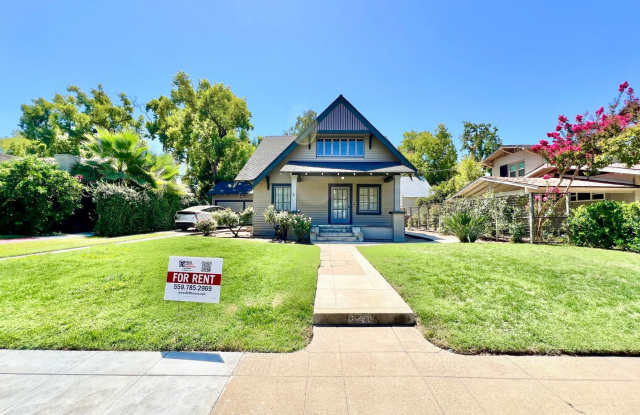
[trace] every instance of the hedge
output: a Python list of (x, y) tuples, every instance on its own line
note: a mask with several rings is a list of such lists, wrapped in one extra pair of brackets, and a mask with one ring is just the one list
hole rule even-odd
[(115, 236), (160, 231), (174, 229), (174, 217), (176, 212), (194, 201), (173, 193), (159, 190), (139, 190), (121, 185), (99, 182), (93, 190), (93, 199), (96, 205), (96, 218), (95, 233), (102, 236)]
[(27, 157), (0, 163), (0, 234), (15, 234), (24, 235), (45, 234), (61, 230), (62, 224), (80, 205), (80, 201), (82, 194), (82, 186), (77, 179), (60, 170), (53, 164), (35, 157)]
[(571, 241), (578, 246), (585, 246), (609, 249), (616, 248), (640, 252), (640, 202), (628, 203), (609, 200), (604, 200), (594, 203), (580, 206), (569, 219), (569, 232)]

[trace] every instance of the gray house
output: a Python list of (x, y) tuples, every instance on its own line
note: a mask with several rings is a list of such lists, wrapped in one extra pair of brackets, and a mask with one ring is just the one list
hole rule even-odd
[(264, 138), (254, 153), (236, 177), (235, 181), (245, 181), (252, 184), (254, 210), (253, 231), (256, 236), (274, 236), (273, 225), (265, 223), (263, 216), (264, 209), (273, 204), (278, 210), (299, 211), (312, 218), (312, 240), (340, 240), (345, 241), (368, 240), (404, 241), (404, 215), (400, 203), (400, 182), (402, 174), (415, 174), (416, 168), (349, 102), (341, 95), (316, 117), (315, 123), (299, 136), (269, 136)]

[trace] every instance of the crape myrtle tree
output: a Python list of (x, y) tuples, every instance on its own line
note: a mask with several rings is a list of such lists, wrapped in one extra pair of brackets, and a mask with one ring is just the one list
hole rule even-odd
[(589, 175), (597, 174), (598, 170), (614, 162), (624, 162), (629, 166), (640, 162), (640, 134), (638, 123), (640, 116), (640, 102), (627, 81), (618, 86), (618, 94), (607, 110), (602, 106), (593, 113), (577, 114), (574, 122), (564, 115), (560, 115), (555, 130), (546, 134), (551, 141), (543, 139), (531, 149), (541, 155), (549, 164), (557, 169), (558, 180), (556, 184), (550, 184), (551, 175), (546, 174), (544, 178), (548, 184), (544, 195), (537, 195), (535, 199), (535, 214), (538, 218), (536, 239), (540, 240), (546, 216), (557, 208), (569, 195), (569, 190), (574, 181), (580, 174)]
[(28, 146), (24, 153), (40, 153), (39, 155), (52, 155), (58, 153), (80, 154), (82, 144), (88, 135), (93, 133), (98, 128), (102, 128), (111, 132), (117, 132), (128, 129), (140, 132), (142, 125), (142, 116), (134, 117), (135, 108), (131, 100), (123, 93), (118, 94), (120, 103), (114, 103), (106, 93), (102, 85), (90, 90), (89, 95), (76, 86), (69, 86), (67, 90), (68, 94), (56, 94), (51, 101), (44, 98), (34, 99), (31, 105), (25, 103), (21, 107), (22, 113), (19, 123), (21, 137), (44, 144), (44, 148), (39, 149), (36, 145)]
[(145, 108), (151, 115), (146, 127), (150, 137), (160, 140), (165, 151), (171, 152), (178, 161), (185, 163), (187, 169), (185, 178), (203, 199), (208, 191), (217, 182), (223, 180), (232, 180), (251, 155), (255, 148), (249, 139), (248, 133), (252, 126), (250, 122), (251, 114), (248, 109), (245, 100), (236, 96), (229, 87), (219, 83), (212, 84), (206, 79), (201, 79), (195, 87), (186, 73), (180, 71), (174, 78), (170, 96), (161, 96), (148, 102)]

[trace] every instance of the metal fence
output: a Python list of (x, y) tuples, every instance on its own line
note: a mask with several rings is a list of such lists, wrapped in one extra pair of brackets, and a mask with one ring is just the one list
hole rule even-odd
[[(417, 207), (406, 208), (405, 223), (406, 227), (410, 229), (422, 230), (445, 233), (446, 229), (445, 222), (448, 217), (460, 211), (464, 210), (486, 218), (486, 228), (483, 234), (483, 238), (492, 240), (503, 241), (514, 240), (519, 241), (555, 243), (564, 242), (568, 239), (568, 228), (567, 224), (570, 206), (563, 202), (556, 204), (554, 208), (541, 209), (542, 201), (537, 201), (533, 195), (511, 195), (507, 196), (493, 196), (471, 199), (454, 199), (439, 203), (433, 203)], [(564, 195), (557, 195), (556, 198), (560, 198)]]

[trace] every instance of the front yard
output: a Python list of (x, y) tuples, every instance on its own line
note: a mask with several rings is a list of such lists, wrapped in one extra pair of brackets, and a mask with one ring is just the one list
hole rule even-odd
[[(41, 349), (158, 350), (228, 350), (289, 351), (303, 348), (310, 337), (319, 252), (318, 247), (289, 244), (275, 244), (191, 236), (139, 242), (131, 244), (99, 246), (80, 251), (4, 260), (0, 267), (0, 348)], [(224, 261), (220, 304), (163, 301), (168, 259), (170, 255), (223, 257)]]
[(523, 353), (551, 353), (640, 354), (640, 255), (629, 253), (576, 247), (494, 243), (458, 244), (405, 244), (366, 246), (358, 248), (396, 289), (418, 315), (427, 339), (441, 346), (465, 353), (490, 352)]

